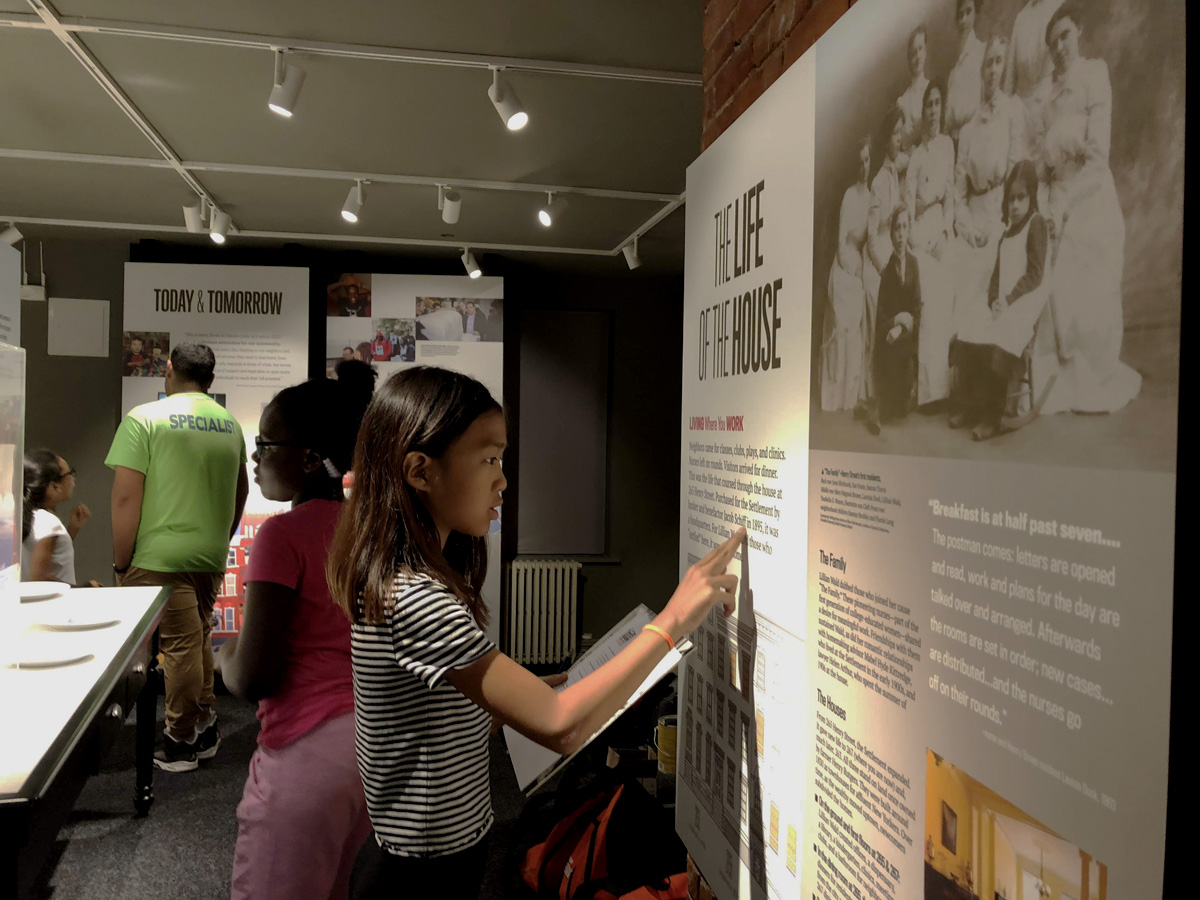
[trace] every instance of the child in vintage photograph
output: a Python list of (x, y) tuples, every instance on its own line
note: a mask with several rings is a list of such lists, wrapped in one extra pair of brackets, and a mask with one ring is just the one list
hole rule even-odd
[(908, 208), (901, 204), (892, 214), (890, 226), (893, 254), (881, 275), (879, 293), (873, 361), (875, 400), (870, 406), (866, 424), (872, 434), (879, 434), (881, 425), (901, 420), (911, 409), (916, 381), (918, 342), (917, 338), (921, 306), (921, 292), (917, 261), (908, 248), (910, 222)]
[[(974, 324), (963, 328), (952, 345), (950, 360), (959, 373), (958, 410), (949, 418), (950, 428), (973, 427), (972, 438), (978, 441), (987, 440), (1001, 433), (1010, 382), (1021, 377), (1025, 364), (1024, 355), (1034, 336), (1034, 330), (1047, 304), (1044, 286), (1049, 240), (1047, 225), (1038, 211), (1036, 168), (1028, 159), (1015, 164), (1006, 181), (1003, 202), (1003, 219), (1006, 229), (998, 245), (997, 257), (987, 292), (987, 309)], [(1033, 415), (1040, 405), (1035, 397)]]

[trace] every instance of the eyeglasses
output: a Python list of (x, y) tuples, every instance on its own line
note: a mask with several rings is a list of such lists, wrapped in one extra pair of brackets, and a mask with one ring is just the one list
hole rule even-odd
[(298, 447), (302, 445), (294, 441), (270, 441), (262, 439), (261, 436), (255, 436), (255, 446), (257, 451), (261, 452), (264, 448), (271, 447), (287, 446), (292, 447)]
[(76, 475), (76, 470), (73, 468), (69, 468), (68, 471), (62, 473), (55, 477), (54, 481), (63, 481), (70, 477)]

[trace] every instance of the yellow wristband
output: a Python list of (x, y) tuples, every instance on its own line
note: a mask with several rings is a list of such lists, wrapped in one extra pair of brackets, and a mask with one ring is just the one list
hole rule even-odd
[(653, 624), (646, 624), (643, 630), (651, 631), (659, 635), (667, 642), (669, 650), (674, 650), (675, 644), (669, 633), (664, 629)]

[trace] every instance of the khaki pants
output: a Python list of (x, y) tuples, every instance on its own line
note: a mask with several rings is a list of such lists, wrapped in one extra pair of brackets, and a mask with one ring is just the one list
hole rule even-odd
[(211, 718), (211, 709), (215, 699), (212, 644), (212, 614), (222, 573), (166, 573), (132, 567), (117, 580), (121, 586), (168, 586), (171, 590), (159, 629), (159, 647), (162, 654), (165, 680), (165, 730), (168, 735), (178, 741), (193, 741), (197, 735), (197, 728), (206, 727)]

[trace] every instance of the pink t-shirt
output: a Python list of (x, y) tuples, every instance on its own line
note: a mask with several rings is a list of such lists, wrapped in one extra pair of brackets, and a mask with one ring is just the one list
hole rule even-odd
[(259, 701), (257, 714), (261, 725), (258, 743), (273, 750), (285, 747), (331, 718), (353, 711), (350, 625), (345, 615), (331, 600), (326, 581), (325, 566), (341, 503), (325, 500), (310, 500), (287, 512), (270, 518), (261, 526), (252, 546), (247, 582), (269, 582), (296, 590), (298, 595), (286, 638), (285, 669), (280, 690), (275, 695)]

